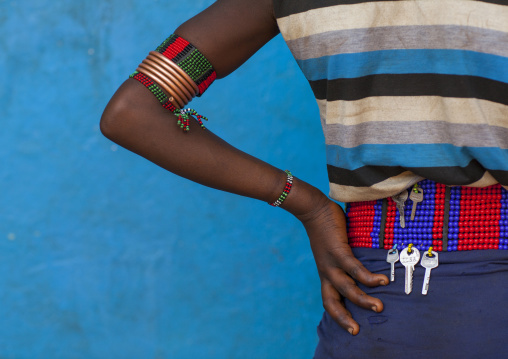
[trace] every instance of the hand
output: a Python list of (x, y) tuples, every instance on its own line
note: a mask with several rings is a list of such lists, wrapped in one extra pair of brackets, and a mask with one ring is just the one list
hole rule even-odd
[(359, 331), (359, 325), (352, 317), (350, 312), (344, 306), (343, 301), (345, 297), (359, 307), (379, 312), (383, 311), (383, 303), (379, 299), (369, 296), (356, 285), (356, 281), (370, 287), (389, 284), (389, 280), (385, 275), (372, 273), (366, 269), (360, 261), (355, 258), (348, 243), (347, 237), (345, 216), (341, 207), (327, 198), (314, 212), (298, 217), (306, 228), (316, 263), (321, 282), (321, 287), (323, 306), (330, 316), (343, 328), (355, 336)]

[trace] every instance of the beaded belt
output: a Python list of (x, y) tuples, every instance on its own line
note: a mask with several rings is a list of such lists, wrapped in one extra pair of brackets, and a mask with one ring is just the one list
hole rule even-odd
[[(413, 188), (398, 196), (374, 201), (348, 203), (346, 207), (349, 243), (351, 247), (363, 247), (391, 249), (396, 243), (400, 249), (412, 243), (420, 250), (427, 250), (432, 246), (435, 251), (455, 251), (485, 249), (508, 249), (508, 191), (499, 184), (482, 188), (465, 187), (461, 186), (450, 187), (428, 180), (420, 182)], [(423, 192), (423, 198), (418, 198), (417, 194)], [(412, 219), (412, 212), (416, 202), (416, 208)], [(404, 214), (402, 220), (400, 214), (402, 208)], [(400, 202), (400, 197), (409, 198)], [(414, 197), (410, 194), (414, 190)]]

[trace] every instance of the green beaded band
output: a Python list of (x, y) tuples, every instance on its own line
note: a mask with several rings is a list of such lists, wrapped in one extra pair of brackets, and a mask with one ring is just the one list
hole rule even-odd
[(293, 181), (293, 177), (290, 171), (288, 170), (284, 170), (287, 175), (287, 179), (285, 187), (282, 193), (278, 199), (274, 202), (272, 203), (268, 203), (272, 206), (277, 207), (281, 205), (287, 197), (292, 187)]

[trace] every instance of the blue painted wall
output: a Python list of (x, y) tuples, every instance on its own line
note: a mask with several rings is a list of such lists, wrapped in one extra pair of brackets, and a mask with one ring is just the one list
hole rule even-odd
[[(212, 0), (171, 1), (111, 0), (94, 1), (0, 0), (0, 122), (0, 185), (0, 359), (45, 358), (311, 358), (317, 339), (315, 328), (321, 316), (319, 281), (306, 235), (301, 225), (289, 214), (256, 201), (212, 190), (179, 178), (109, 142), (99, 132), (99, 118), (110, 96), (144, 57), (183, 21), (211, 4)], [(209, 128), (236, 146), (302, 178), (327, 191), (324, 145), (317, 108), (305, 79), (279, 36), (229, 78), (216, 82), (203, 97), (191, 105), (210, 118)]]

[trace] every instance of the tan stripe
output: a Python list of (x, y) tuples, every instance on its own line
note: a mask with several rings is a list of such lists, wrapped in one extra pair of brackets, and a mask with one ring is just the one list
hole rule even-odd
[(393, 196), (410, 187), (425, 178), (416, 175), (409, 171), (407, 171), (400, 174), (399, 175), (378, 183), (370, 187), (357, 187), (341, 185), (333, 183), (330, 183), (330, 197), (340, 202), (370, 201)]
[(372, 2), (349, 5), (339, 5), (312, 10), (278, 19), (278, 25), (286, 41), (330, 31), (390, 26), (443, 25), (461, 25), (508, 32), (508, 7), (506, 6), (467, 0), (421, 0), (419, 1), (400, 1)]
[(387, 97), (371, 97), (360, 100), (352, 101), (341, 100), (329, 102), (325, 100), (317, 100), (322, 123), (331, 124), (354, 125), (366, 122), (377, 121), (444, 121), (456, 124), (486, 124), (493, 126), (508, 128), (508, 106), (486, 100), (455, 98), (446, 98), (434, 96), (409, 97)]
[(493, 185), (498, 183), (498, 182), (489, 172), (485, 172), (485, 174), (477, 181), (468, 185), (470, 187), (485, 187)]
[[(410, 171), (406, 171), (399, 175), (378, 183), (370, 187), (358, 187), (348, 186), (330, 183), (330, 197), (340, 202), (348, 202), (369, 201), (376, 200), (393, 196), (410, 187), (425, 178), (416, 175)], [(470, 187), (485, 187), (497, 184), (499, 182), (489, 173), (486, 171), (482, 178), (475, 182), (467, 185)], [(508, 187), (503, 187), (508, 190)]]

